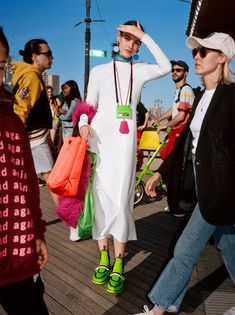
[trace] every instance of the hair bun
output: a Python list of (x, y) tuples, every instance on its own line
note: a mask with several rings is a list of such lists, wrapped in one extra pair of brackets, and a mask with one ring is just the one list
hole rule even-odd
[(25, 56), (25, 51), (23, 50), (19, 50), (19, 54), (22, 56)]

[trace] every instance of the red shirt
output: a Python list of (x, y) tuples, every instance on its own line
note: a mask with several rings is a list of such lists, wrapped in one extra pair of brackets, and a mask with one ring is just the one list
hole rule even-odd
[(40, 239), (44, 240), (45, 226), (45, 221), (40, 217), (42, 216), (40, 207), (38, 182), (34, 167), (32, 156), (27, 133), (19, 117), (13, 112), (12, 103), (8, 101), (1, 101), (0, 102), (0, 285), (3, 285), (26, 279), (39, 272), (38, 259), (36, 252), (36, 239)]

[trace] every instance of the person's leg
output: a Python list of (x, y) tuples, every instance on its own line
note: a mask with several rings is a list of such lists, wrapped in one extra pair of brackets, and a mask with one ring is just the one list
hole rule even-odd
[(44, 285), (40, 276), (41, 275), (36, 275), (28, 279), (11, 284), (0, 287), (1, 297), (1, 302), (2, 306), (6, 311), (10, 315), (49, 315), (46, 305), (43, 299), (44, 290)]
[(115, 238), (113, 239), (114, 245), (115, 258), (118, 257), (124, 257), (126, 248), (126, 243), (120, 242), (116, 239)]
[(53, 144), (54, 144), (55, 140), (56, 133), (56, 129), (52, 128), (54, 129), (50, 129), (50, 137)]
[(100, 259), (99, 264), (92, 276), (92, 282), (96, 284), (106, 284), (108, 280), (110, 273), (110, 264), (109, 249), (109, 245), (108, 238), (105, 238), (98, 240), (98, 246), (100, 253)]
[(70, 226), (69, 228), (70, 232), (69, 239), (74, 242), (75, 242), (81, 239), (78, 234), (78, 226), (75, 228), (74, 228)]
[(110, 276), (107, 288), (107, 291), (110, 293), (118, 294), (122, 292), (124, 289), (124, 283), (125, 279), (123, 275), (124, 271), (124, 258), (126, 246), (126, 243), (118, 241), (118, 240), (114, 238), (113, 240), (114, 244), (115, 261)]
[[(48, 178), (50, 173), (53, 166), (53, 160), (50, 148), (48, 142), (43, 142), (45, 143), (40, 144), (37, 146), (31, 148), (32, 153), (34, 162), (34, 164), (37, 175), (41, 174), (46, 183), (47, 183)], [(56, 206), (58, 202), (58, 196), (50, 191), (50, 193), (55, 204)]]
[(108, 250), (109, 250), (109, 243), (108, 238), (102, 238), (104, 239), (99, 239), (98, 242), (98, 247), (100, 251), (105, 249)]
[(71, 136), (72, 136), (73, 130), (73, 128), (63, 127), (63, 141), (65, 141), (65, 139)]
[(235, 229), (234, 225), (231, 224), (229, 225), (218, 226), (213, 235), (215, 242), (215, 243), (221, 251), (223, 259), (229, 274), (234, 284), (235, 284)]
[(173, 258), (169, 262), (152, 289), (148, 295), (149, 299), (157, 306), (152, 310), (158, 311), (159, 308), (159, 313), (153, 313), (156, 314), (161, 314), (160, 311), (169, 310), (177, 312), (188, 287), (192, 272), (200, 254), (210, 237), (217, 227), (208, 223), (201, 216), (198, 204), (197, 204), (191, 217), (187, 225), (175, 246)]

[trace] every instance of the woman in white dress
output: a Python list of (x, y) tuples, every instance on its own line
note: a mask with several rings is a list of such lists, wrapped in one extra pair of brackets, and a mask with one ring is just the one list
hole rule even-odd
[[(90, 125), (87, 124), (88, 118), (85, 114), (81, 116), (79, 124), (80, 135), (88, 138), (91, 151), (95, 152), (97, 156), (96, 172), (93, 185), (93, 190), (95, 206), (95, 221), (93, 229), (93, 238), (97, 240), (101, 256), (100, 263), (92, 277), (92, 282), (98, 284), (104, 284), (108, 282), (107, 291), (111, 293), (120, 293), (124, 290), (123, 260), (127, 240), (136, 240), (136, 231), (132, 214), (133, 210), (136, 157), (136, 107), (140, 97), (142, 88), (146, 82), (166, 75), (171, 69), (171, 65), (168, 59), (151, 37), (145, 33), (141, 25), (136, 21), (129, 21), (118, 27), (117, 44), (112, 61), (98, 66), (92, 69), (89, 80), (87, 98), (87, 102), (97, 107), (97, 112)], [(141, 43), (145, 44), (154, 57), (157, 64), (138, 63), (133, 61), (133, 57), (139, 50)], [(109, 237), (113, 237), (115, 261), (111, 271), (109, 255)]]

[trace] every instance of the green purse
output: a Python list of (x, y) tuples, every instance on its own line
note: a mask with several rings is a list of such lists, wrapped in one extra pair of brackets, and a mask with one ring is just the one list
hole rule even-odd
[(78, 236), (83, 239), (86, 239), (90, 237), (92, 233), (92, 228), (94, 220), (94, 210), (95, 212), (94, 205), (93, 194), (92, 189), (92, 185), (95, 173), (95, 169), (97, 158), (95, 153), (91, 153), (91, 172), (87, 189), (84, 200), (84, 204), (83, 209), (78, 221)]

